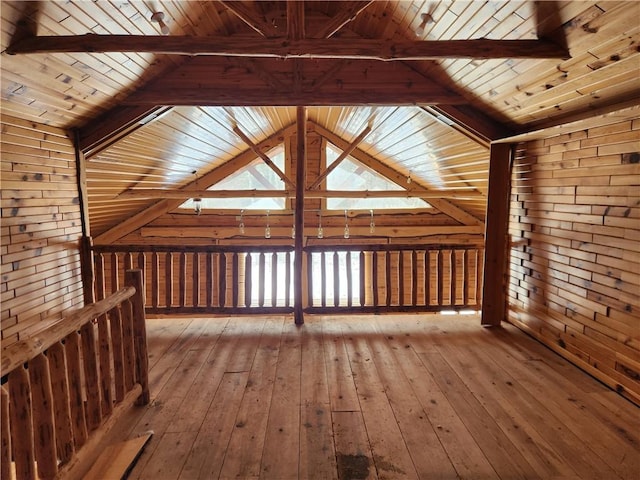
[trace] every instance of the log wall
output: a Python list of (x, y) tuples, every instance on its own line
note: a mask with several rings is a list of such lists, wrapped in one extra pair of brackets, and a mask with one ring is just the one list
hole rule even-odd
[(49, 320), (61, 318), (63, 312), (83, 303), (78, 242), (81, 235), (81, 220), (76, 177), (76, 162), (72, 141), (63, 130), (3, 115), (1, 121), (1, 169), (2, 234), (0, 251), (2, 259), (1, 298), (2, 345), (6, 346), (45, 327)]
[(633, 120), (574, 132), (520, 145), (514, 164), (510, 217), (510, 283), (508, 287), (508, 320), (532, 334), (548, 346), (631, 399), (640, 402), (640, 250), (640, 120)]

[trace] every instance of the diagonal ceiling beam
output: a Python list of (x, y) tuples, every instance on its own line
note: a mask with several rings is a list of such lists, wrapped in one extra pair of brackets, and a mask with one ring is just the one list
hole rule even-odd
[(348, 147), (347, 149), (344, 149), (337, 159), (319, 175), (309, 188), (311, 190), (319, 187), (322, 182), (346, 157), (350, 155), (371, 131), (371, 125), (368, 125), (356, 138)]
[(219, 0), (219, 2), (227, 8), (236, 16), (251, 28), (264, 37), (275, 37), (281, 34), (277, 29), (265, 16), (260, 14), (251, 7), (248, 2)]
[[(157, 218), (173, 210), (183, 203), (185, 199), (162, 199), (146, 208), (137, 214), (125, 220), (117, 225), (95, 237), (95, 244), (111, 244)], [(212, 185), (255, 160), (255, 153), (249, 149), (229, 161), (183, 187), (183, 191), (197, 191), (199, 185), (205, 184)], [(295, 123), (278, 131), (256, 145), (260, 151), (268, 150), (283, 142), (285, 136), (289, 135), (295, 130)]]
[(341, 29), (348, 23), (352, 21), (368, 6), (374, 1), (372, 0), (364, 1), (345, 2), (338, 13), (323, 25), (314, 35), (315, 38), (329, 38)]
[(148, 52), (146, 53), (219, 56), (240, 56), (287, 59), (291, 58), (362, 59), (392, 61), (410, 61), (467, 58), (479, 59), (512, 58), (569, 59), (570, 55), (567, 50), (548, 40), (496, 40), (484, 39), (458, 40), (392, 41), (385, 39), (369, 39), (355, 38), (347, 40), (339, 38), (307, 39), (257, 38), (253, 36), (209, 36), (205, 37), (140, 35), (109, 35), (87, 34), (76, 36), (37, 36), (24, 38), (10, 45), (5, 52), (9, 54), (63, 53)]
[(295, 186), (291, 180), (277, 167), (267, 154), (266, 154), (255, 144), (251, 140), (236, 124), (233, 128), (233, 130), (242, 140), (245, 144), (249, 146), (250, 150), (267, 164), (285, 184), (288, 188), (295, 188)]
[[(407, 189), (406, 182), (406, 177), (376, 158), (357, 148), (352, 152), (352, 156), (367, 166), (373, 169), (398, 185), (408, 190), (429, 193), (433, 193), (431, 190), (415, 181), (412, 181), (411, 186)], [(482, 221), (451, 202), (442, 198), (430, 198), (429, 203), (436, 209), (464, 225), (483, 225)], [(314, 130), (336, 146), (341, 149), (346, 149), (350, 145), (347, 141), (316, 123), (308, 122), (312, 123)]]

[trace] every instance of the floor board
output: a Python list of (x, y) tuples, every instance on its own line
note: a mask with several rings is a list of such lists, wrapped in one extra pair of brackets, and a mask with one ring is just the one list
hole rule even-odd
[(303, 327), (296, 327), (289, 317), (148, 319), (152, 403), (131, 412), (113, 434), (121, 440), (152, 430), (154, 434), (128, 478), (161, 480), (238, 479), (518, 479), (638, 479), (640, 470), (640, 409), (510, 325), (491, 329), (481, 328), (476, 316), (392, 315), (386, 316), (308, 317)]

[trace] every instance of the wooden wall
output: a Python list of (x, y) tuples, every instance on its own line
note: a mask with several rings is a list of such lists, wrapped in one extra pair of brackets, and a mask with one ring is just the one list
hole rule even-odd
[(73, 144), (65, 132), (59, 129), (3, 115), (1, 121), (1, 161), (2, 241), (1, 317), (2, 347), (6, 346), (27, 335), (40, 329), (51, 320), (60, 318), (62, 312), (83, 303), (80, 271), (79, 238), (82, 234), (76, 175), (76, 165)]
[(640, 118), (561, 135), (520, 145), (514, 164), (510, 222), (511, 251), (508, 319), (532, 334), (553, 349), (604, 382), (635, 401), (640, 401), (640, 164)]

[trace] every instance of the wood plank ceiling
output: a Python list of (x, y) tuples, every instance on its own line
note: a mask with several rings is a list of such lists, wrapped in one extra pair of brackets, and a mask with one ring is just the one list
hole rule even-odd
[[(99, 234), (153, 203), (153, 199), (118, 199), (118, 194), (130, 188), (182, 188), (195, 178), (247, 151), (247, 143), (233, 130), (237, 125), (255, 145), (296, 122), (296, 105), (307, 104), (310, 123), (349, 145), (368, 125), (371, 130), (357, 148), (431, 190), (446, 192), (464, 188), (481, 196), (475, 200), (456, 199), (454, 203), (480, 218), (484, 217), (489, 141), (513, 134), (638, 104), (640, 88), (640, 23), (640, 2), (431, 1), (315, 2), (156, 1), (150, 2), (109, 0), (97, 2), (2, 1), (2, 114), (79, 131), (80, 144), (88, 155), (87, 172), (92, 234)], [(19, 46), (19, 37), (35, 35), (32, 51), (49, 48), (55, 52), (9, 55), (4, 50)], [(517, 44), (440, 44), (428, 41), (478, 41), (534, 41), (523, 48)], [(151, 53), (195, 47), (197, 40), (207, 55), (200, 56)], [(424, 60), (386, 61), (363, 58), (377, 52), (393, 57), (411, 54)], [(159, 25), (150, 19), (154, 11), (162, 11), (170, 35), (157, 38)], [(70, 38), (72, 49), (54, 41), (89, 33), (101, 35), (95, 47), (92, 38)], [(91, 53), (91, 47), (107, 50), (105, 40), (116, 42), (115, 52)], [(268, 52), (313, 58), (264, 58)], [(220, 56), (225, 41), (229, 50), (248, 56)], [(144, 51), (127, 51), (126, 44), (146, 46)], [(38, 42), (38, 36), (58, 37)]]

